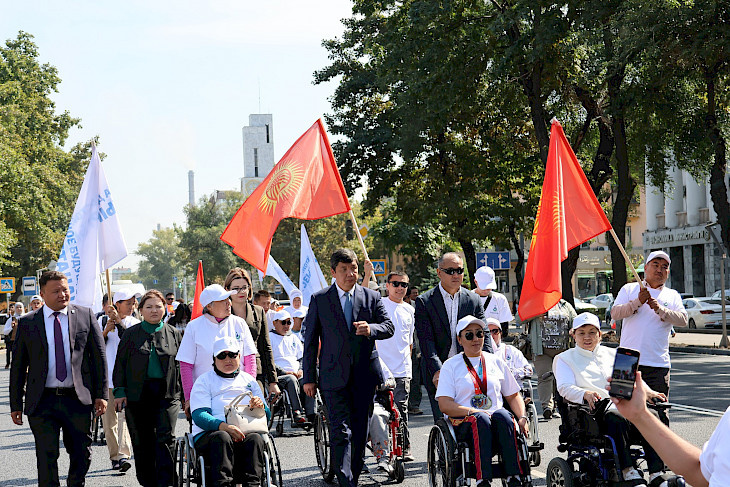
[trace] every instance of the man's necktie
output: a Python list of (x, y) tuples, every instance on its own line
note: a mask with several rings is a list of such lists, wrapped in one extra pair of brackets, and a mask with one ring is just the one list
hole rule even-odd
[(352, 329), (353, 319), (353, 312), (352, 297), (350, 293), (345, 293), (344, 313), (345, 317), (347, 325), (348, 325), (348, 329)]
[(60, 312), (54, 312), (54, 334), (56, 377), (61, 383), (67, 378), (67, 373), (65, 359), (65, 353), (63, 339), (59, 317)]

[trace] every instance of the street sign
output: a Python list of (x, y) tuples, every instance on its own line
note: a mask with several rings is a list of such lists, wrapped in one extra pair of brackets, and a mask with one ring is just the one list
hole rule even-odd
[(367, 238), (369, 231), (369, 227), (367, 224), (363, 224), (359, 227), (359, 231), (363, 239)]
[(37, 294), (37, 282), (35, 276), (26, 276), (22, 278), (23, 296), (32, 296)]
[(0, 279), (0, 293), (15, 293), (15, 278), (11, 277), (4, 277)]
[(274, 286), (274, 290), (275, 294), (278, 294), (282, 293), (283, 289), (281, 285), (279, 284), (275, 284)]
[(173, 281), (177, 281), (177, 276), (173, 276)]
[(510, 251), (504, 251), (502, 252), (477, 252), (476, 256), (477, 268), (487, 265), (494, 270), (509, 270), (511, 265), (510, 260)]
[(374, 267), (374, 275), (377, 276), (385, 276), (387, 273), (387, 267), (385, 259), (373, 259), (371, 261)]
[(154, 279), (153, 282), (153, 284), (156, 284), (154, 285), (158, 284), (158, 280), (156, 279)]

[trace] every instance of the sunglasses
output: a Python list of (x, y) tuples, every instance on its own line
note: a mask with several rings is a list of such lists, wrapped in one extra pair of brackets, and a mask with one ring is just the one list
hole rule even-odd
[(169, 297), (165, 299), (168, 301), (172, 301), (175, 299), (171, 297)]
[(410, 285), (406, 282), (398, 281), (389, 281), (389, 285), (390, 284), (395, 287), (401, 287), (406, 288)]
[(495, 335), (500, 334), (502, 330), (494, 328), (496, 329), (490, 329), (490, 334)]
[(473, 340), (476, 335), (476, 338), (480, 339), (484, 337), (484, 332), (481, 330), (479, 330), (475, 332), (469, 331), (465, 332), (464, 336), (466, 340), (470, 340), (469, 341)]
[(286, 320), (281, 321), (282, 325), (286, 326), (290, 326), (292, 323), (292, 321), (288, 319)]
[(464, 269), (465, 268), (462, 267), (458, 268), (449, 268), (443, 269), (445, 268), (441, 268), (439, 269), (449, 275), (453, 275), (456, 274), (461, 275), (464, 273)]
[(231, 358), (231, 359), (235, 358), (239, 355), (238, 352), (227, 351), (223, 351), (216, 356), (217, 359), (222, 360), (226, 359), (227, 358)]

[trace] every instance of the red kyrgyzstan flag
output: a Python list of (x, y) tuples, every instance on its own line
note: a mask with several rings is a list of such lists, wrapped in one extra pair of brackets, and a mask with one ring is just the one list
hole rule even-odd
[(322, 121), (318, 119), (293, 145), (264, 180), (239, 208), (220, 238), (234, 248), (233, 252), (263, 272), (266, 271), (272, 238), (281, 220), (290, 217), (309, 220), (319, 219), (347, 212), (351, 209)]
[(196, 280), (195, 292), (193, 306), (191, 313), (191, 320), (196, 318), (202, 315), (203, 308), (200, 302), (200, 296), (205, 286), (204, 281), (203, 269), (202, 265), (202, 261), (199, 261)]
[(521, 321), (543, 314), (557, 304), (562, 297), (561, 262), (566, 259), (569, 250), (612, 228), (589, 183), (558, 121), (553, 118), (549, 150), (543, 186), (529, 252), (518, 310)]

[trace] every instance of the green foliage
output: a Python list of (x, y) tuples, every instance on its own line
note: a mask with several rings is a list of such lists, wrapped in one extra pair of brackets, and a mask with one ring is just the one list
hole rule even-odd
[[(181, 282), (185, 274), (182, 264), (180, 242), (180, 237), (175, 228), (164, 228), (159, 230), (154, 230), (152, 238), (146, 242), (139, 244), (136, 254), (143, 258), (138, 268), (138, 277), (147, 289), (154, 288), (165, 292), (172, 291), (173, 275)], [(157, 280), (157, 285), (153, 282)]]

